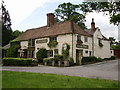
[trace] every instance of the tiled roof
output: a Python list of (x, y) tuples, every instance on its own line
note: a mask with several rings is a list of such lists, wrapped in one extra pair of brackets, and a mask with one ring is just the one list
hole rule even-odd
[(71, 21), (65, 21), (67, 22), (57, 23), (55, 24), (50, 27), (45, 26), (37, 28), (31, 29), (30, 29), (25, 32), (20, 36), (18, 38), (21, 40), (25, 40), (38, 38), (42, 37), (53, 36), (57, 35), (66, 34), (75, 33), (88, 36), (92, 36), (86, 32), (86, 31), (82, 29), (77, 25)]

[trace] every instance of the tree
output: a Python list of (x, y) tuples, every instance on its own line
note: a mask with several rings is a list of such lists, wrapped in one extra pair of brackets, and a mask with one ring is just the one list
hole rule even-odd
[[(78, 6), (80, 6), (80, 10), (82, 10), (85, 14), (91, 12), (95, 11), (98, 12), (104, 12), (105, 15), (109, 15), (110, 17), (110, 23), (114, 24), (115, 25), (119, 25), (120, 21), (120, 13), (119, 15), (120, 7), (120, 1), (116, 2), (112, 2), (114, 1), (112, 0), (109, 2), (98, 2), (95, 0), (94, 1), (88, 2), (83, 2), (83, 3)], [(85, 0), (88, 1), (90, 0)]]
[(22, 32), (18, 30), (15, 30), (12, 34), (12, 35), (14, 39), (21, 35), (23, 32), (22, 30)]
[(55, 15), (57, 19), (55, 20), (59, 22), (69, 21), (70, 20), (74, 22), (80, 26), (82, 27), (80, 28), (84, 28), (82, 29), (86, 28), (85, 23), (84, 25), (85, 19), (85, 17), (82, 13), (81, 15), (79, 9), (78, 11), (79, 5), (75, 5), (71, 3), (63, 3), (62, 5), (61, 3), (55, 11)]
[(43, 58), (47, 58), (47, 50), (44, 48), (40, 48), (40, 49), (36, 54), (38, 61), (41, 62), (43, 61)]
[(10, 16), (8, 10), (7, 11), (4, 4), (4, 0), (2, 3), (2, 8), (1, 6), (2, 12), (2, 46), (3, 46), (9, 43), (9, 41), (13, 39), (12, 35), (12, 31), (11, 26), (12, 25), (11, 22)]
[(115, 40), (114, 37), (109, 37), (110, 43), (110, 45), (115, 44)]

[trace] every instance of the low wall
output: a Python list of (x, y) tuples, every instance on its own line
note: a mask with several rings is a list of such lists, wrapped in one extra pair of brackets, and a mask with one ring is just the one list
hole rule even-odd
[(120, 50), (114, 50), (114, 55), (118, 58), (120, 58)]

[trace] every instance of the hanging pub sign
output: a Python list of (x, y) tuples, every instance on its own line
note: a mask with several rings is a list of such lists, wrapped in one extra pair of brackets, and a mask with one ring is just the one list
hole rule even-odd
[(88, 45), (76, 44), (77, 49), (78, 48), (81, 48), (88, 49)]
[(46, 39), (40, 39), (42, 40), (37, 40), (36, 42), (37, 44), (42, 43), (47, 43), (48, 40)]

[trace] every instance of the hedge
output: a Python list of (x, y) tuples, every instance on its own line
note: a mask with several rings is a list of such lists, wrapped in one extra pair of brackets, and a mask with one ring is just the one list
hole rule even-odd
[(37, 65), (37, 61), (34, 60), (34, 62), (32, 59), (28, 58), (3, 58), (3, 66), (33, 66)]
[(89, 57), (83, 57), (82, 60), (82, 64), (86, 64), (98, 62), (98, 61), (97, 57), (93, 56)]
[(63, 56), (58, 54), (56, 55), (54, 55), (55, 62), (56, 61), (63, 60)]
[(44, 57), (43, 62), (51, 62), (56, 59), (53, 58), (45, 58)]

